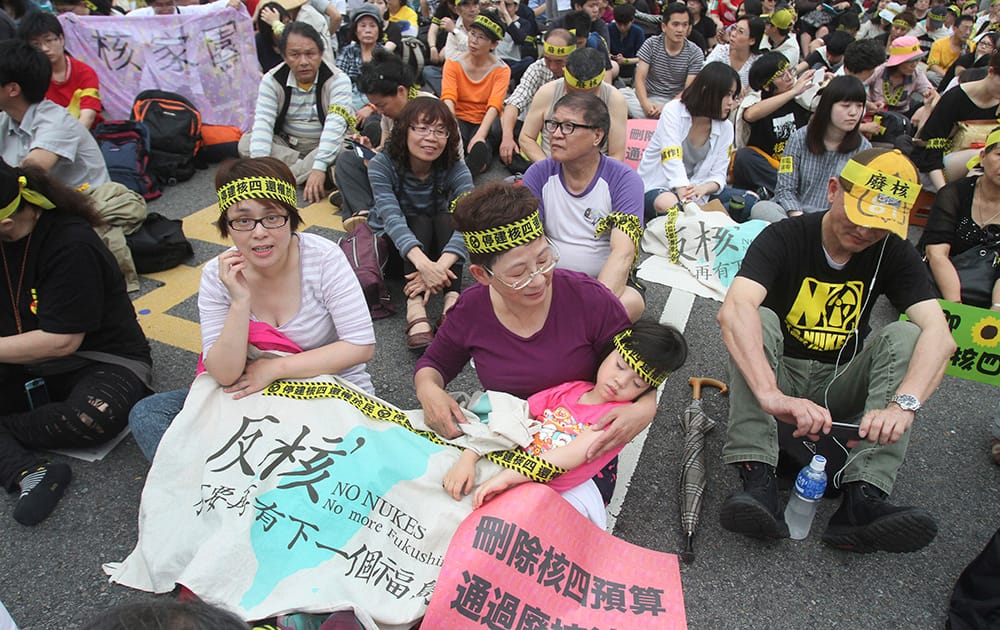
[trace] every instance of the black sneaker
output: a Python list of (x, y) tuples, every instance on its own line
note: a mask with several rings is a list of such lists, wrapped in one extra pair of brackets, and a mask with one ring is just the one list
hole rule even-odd
[(59, 463), (48, 463), (23, 472), (20, 481), (21, 492), (13, 513), (13, 518), (24, 526), (34, 526), (49, 516), (55, 508), (62, 496), (72, 477), (71, 469), (68, 465)]
[(784, 520), (777, 487), (774, 467), (761, 462), (745, 462), (738, 464), (741, 479), (743, 483), (743, 491), (733, 493), (723, 504), (720, 513), (720, 523), (724, 529), (756, 538), (771, 539), (787, 538), (789, 534), (788, 528)]
[(841, 505), (831, 518), (827, 529), (822, 538), (823, 542), (836, 548), (859, 553), (870, 553), (876, 551), (901, 552), (913, 552), (925, 547), (933, 540), (937, 532), (937, 524), (926, 510), (915, 507), (891, 505), (886, 499), (886, 493), (863, 481), (846, 484)]

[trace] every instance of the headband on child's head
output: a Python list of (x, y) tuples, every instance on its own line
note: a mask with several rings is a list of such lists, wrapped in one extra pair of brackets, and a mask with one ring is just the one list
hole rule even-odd
[(224, 185), (217, 190), (220, 215), (225, 213), (230, 207), (241, 200), (267, 198), (283, 202), (292, 208), (297, 208), (296, 186), (282, 179), (271, 177), (252, 176), (234, 180)]
[(614, 336), (613, 341), (614, 346), (618, 351), (626, 362), (639, 376), (642, 380), (654, 388), (658, 388), (670, 374), (669, 370), (657, 369), (650, 365), (633, 349), (628, 344), (632, 334), (632, 329), (627, 329)]
[(892, 21), (892, 25), (898, 28), (902, 28), (911, 29), (911, 25), (904, 19), (896, 19)]
[(544, 236), (544, 232), (539, 212), (536, 210), (522, 219), (511, 223), (483, 230), (464, 232), (463, 237), (468, 251), (472, 254), (487, 254), (503, 252), (525, 244)]
[(27, 187), (27, 178), (23, 175), (18, 177), (18, 181), (19, 191), (9, 203), (0, 209), (0, 220), (6, 219), (13, 214), (17, 210), (21, 203), (22, 199), (38, 207), (46, 210), (55, 208), (54, 204), (46, 197), (40, 193)]

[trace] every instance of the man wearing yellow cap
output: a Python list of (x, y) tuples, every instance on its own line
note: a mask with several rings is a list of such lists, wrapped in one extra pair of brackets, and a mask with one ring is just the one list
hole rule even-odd
[[(793, 449), (798, 438), (821, 439), (816, 448), (834, 455), (841, 448), (830, 442), (831, 420), (859, 423), (861, 440), (851, 449), (841, 470), (829, 470), (830, 480), (839, 479), (845, 498), (822, 535), (826, 544), (853, 552), (912, 552), (930, 543), (938, 531), (934, 518), (920, 507), (896, 507), (888, 502), (916, 414), (941, 381), (946, 362), (956, 346), (915, 249), (905, 239), (908, 217), (920, 188), (915, 166), (897, 150), (872, 149), (856, 154), (828, 184), (829, 211), (801, 216), (768, 226), (752, 244), (717, 316), (730, 357), (731, 398), (728, 434), (722, 461), (738, 466), (744, 489), (731, 495), (721, 507), (720, 520), (723, 528), (757, 538), (783, 538), (789, 536), (775, 481), (780, 435), (794, 429), (784, 448)], [(894, 322), (868, 336), (871, 309), (881, 294), (912, 321)]]
[(786, 8), (778, 10), (770, 15), (765, 26), (766, 45), (761, 48), (768, 48), (773, 51), (783, 53), (793, 69), (798, 65), (800, 58), (800, 51), (799, 44), (795, 37), (790, 32), (796, 20), (794, 11)]
[[(531, 103), (519, 136), (519, 145), (526, 158), (532, 162), (539, 162), (551, 156), (549, 141), (550, 134), (544, 130), (544, 121), (551, 119), (555, 103), (567, 93), (584, 92), (595, 94), (607, 107), (612, 120), (606, 147), (607, 156), (619, 160), (624, 160), (627, 120), (628, 114), (625, 100), (621, 93), (604, 80), (605, 72), (604, 55), (592, 48), (579, 48), (569, 55), (561, 78), (543, 85), (537, 92)], [(540, 136), (541, 142), (536, 141)]]

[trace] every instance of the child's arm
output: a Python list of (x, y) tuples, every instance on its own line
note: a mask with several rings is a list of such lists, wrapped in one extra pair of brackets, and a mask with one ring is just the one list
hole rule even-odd
[[(599, 436), (599, 432), (593, 431), (588, 427), (569, 443), (542, 454), (540, 457), (547, 462), (564, 469), (571, 470), (586, 462), (586, 452)], [(474, 507), (478, 508), (483, 504), (511, 487), (530, 481), (528, 477), (511, 469), (505, 469), (480, 485), (474, 496)]]
[(464, 449), (461, 454), (459, 459), (447, 472), (443, 480), (443, 487), (456, 501), (460, 501), (462, 497), (471, 491), (475, 483), (475, 466), (480, 457), (476, 452), (470, 449)]

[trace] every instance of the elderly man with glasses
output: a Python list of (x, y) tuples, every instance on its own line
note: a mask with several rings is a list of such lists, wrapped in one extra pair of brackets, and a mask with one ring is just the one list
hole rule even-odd
[(601, 148), (606, 142), (611, 124), (607, 106), (596, 96), (582, 91), (564, 95), (556, 104), (550, 117), (543, 121), (550, 143), (552, 157), (535, 163), (525, 173), (523, 184), (539, 199), (539, 210), (546, 233), (561, 253), (560, 267), (582, 272), (599, 280), (619, 298), (632, 321), (636, 321), (645, 309), (642, 287), (636, 282), (633, 272), (643, 225), (643, 184), (637, 173), (623, 163), (601, 154)]

